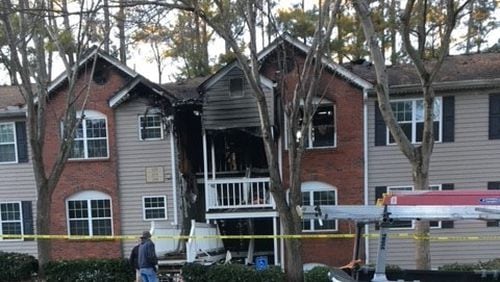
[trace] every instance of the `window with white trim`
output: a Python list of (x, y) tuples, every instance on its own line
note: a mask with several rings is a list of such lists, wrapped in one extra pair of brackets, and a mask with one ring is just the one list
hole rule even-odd
[[(399, 229), (397, 228), (406, 229), (414, 228), (414, 221), (412, 220), (402, 220), (400, 221), (394, 221), (390, 227), (392, 228)], [(414, 187), (412, 186), (388, 186), (387, 188), (387, 192), (390, 193), (405, 192), (409, 192), (414, 191)], [(441, 228), (441, 221), (430, 221), (430, 227), (433, 228)], [(435, 191), (440, 191), (442, 186), (440, 185), (430, 185), (428, 190)]]
[(143, 216), (144, 220), (167, 219), (167, 209), (166, 196), (144, 196), (143, 199)]
[(15, 122), (9, 122), (7, 123), (0, 123), (0, 163), (13, 163), (17, 162), (16, 136), (15, 127)]
[[(303, 206), (312, 206), (337, 205), (337, 189), (325, 183), (319, 182), (304, 182), (301, 187), (302, 195), (302, 202)], [(303, 231), (309, 232), (320, 231), (337, 231), (338, 221), (333, 219), (324, 220), (322, 221), (323, 225), (320, 224), (319, 220), (315, 219), (307, 219), (303, 221)]]
[(83, 191), (72, 196), (66, 201), (68, 224), (68, 235), (82, 235), (97, 236), (112, 235), (112, 215), (111, 198), (106, 194), (96, 191)]
[[(21, 203), (19, 202), (8, 202), (4, 203), (0, 203), (0, 235), (23, 235), (23, 227)], [(11, 238), (0, 238), (0, 240), (14, 240)]]
[(92, 111), (84, 111), (85, 116), (78, 126), (75, 133), (75, 137), (70, 155), (70, 159), (83, 159), (108, 158), (108, 146), (107, 123), (106, 117), (98, 112)]
[(139, 116), (139, 134), (141, 140), (158, 140), (163, 139), (164, 134), (162, 116), (159, 114), (149, 114), (145, 115)]
[[(411, 143), (420, 143), (423, 137), (424, 115), (424, 104), (423, 99), (406, 99), (404, 100), (397, 100), (391, 101), (391, 107), (395, 117), (401, 128)], [(434, 101), (433, 128), (435, 141), (441, 142), (442, 138), (442, 101), (441, 97), (436, 97)], [(387, 129), (387, 144), (395, 144), (395, 140)]]
[[(335, 105), (328, 102), (323, 102), (318, 105), (311, 120), (311, 124), (307, 131), (304, 135), (300, 132), (297, 133), (297, 138), (305, 138), (305, 148), (323, 148), (336, 147), (336, 110)], [(285, 135), (285, 144), (287, 144), (287, 135)], [(302, 123), (302, 120), (299, 120), (299, 123)], [(288, 131), (288, 128), (284, 129)], [(285, 122), (286, 127), (287, 122)]]

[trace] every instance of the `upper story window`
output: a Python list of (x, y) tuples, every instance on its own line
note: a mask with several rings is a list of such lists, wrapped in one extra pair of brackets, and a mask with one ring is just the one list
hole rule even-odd
[(111, 198), (107, 195), (101, 192), (95, 191), (83, 191), (72, 196), (66, 201), (68, 224), (68, 235), (82, 235), (99, 236), (112, 235), (112, 215)]
[(108, 146), (107, 123), (105, 116), (95, 111), (84, 111), (85, 116), (76, 130), (72, 149), (70, 153), (70, 159), (83, 159), (108, 158)]
[(164, 135), (162, 116), (159, 114), (149, 114), (147, 115), (139, 116), (139, 124), (140, 140), (156, 140), (163, 139)]
[[(311, 148), (336, 147), (336, 116), (335, 105), (328, 103), (323, 103), (318, 105), (314, 114), (311, 121), (311, 125), (308, 130), (305, 134), (298, 133), (297, 138), (305, 138), (305, 148)], [(302, 123), (302, 120), (298, 121)]]
[(0, 123), (0, 162), (12, 162), (12, 163), (17, 161), (16, 146), (16, 138), (15, 125), (12, 121), (8, 123)]
[[(423, 99), (410, 99), (406, 100), (401, 100), (391, 101), (391, 106), (395, 117), (401, 128), (408, 138), (413, 143), (417, 143), (421, 142), (423, 137), (424, 117), (424, 104)], [(434, 102), (433, 125), (434, 135), (435, 141), (441, 142), (442, 138), (441, 136), (442, 128), (442, 116), (441, 97), (436, 97)], [(395, 144), (395, 140), (387, 129), (387, 136), (388, 144)]]
[(23, 121), (17, 121), (15, 122), (6, 122), (0, 123), (0, 164), (15, 163), (19, 163), (28, 162), (28, 148), (27, 144), (26, 123)]
[(244, 95), (244, 82), (243, 78), (233, 78), (229, 80), (229, 92), (231, 97), (243, 97)]
[(143, 197), (143, 211), (144, 219), (147, 220), (162, 219), (166, 219), (167, 217), (167, 213), (166, 196), (147, 196)]
[[(337, 189), (325, 183), (317, 182), (304, 182), (301, 187), (302, 195), (302, 205), (307, 206), (337, 205)], [(316, 219), (308, 219), (303, 221), (303, 231), (337, 231), (337, 220), (331, 219), (322, 221), (323, 225)]]
[(312, 118), (312, 123), (309, 129), (307, 140), (310, 142), (307, 142), (306, 147), (310, 148), (323, 147), (334, 147), (336, 142), (335, 125), (335, 109), (334, 105), (328, 104), (320, 104), (317, 108)]
[[(0, 235), (23, 235), (23, 219), (21, 206), (21, 202), (8, 202), (6, 203), (0, 203)], [(13, 240), (8, 238), (0, 238), (0, 240), (8, 240), (6, 239)]]

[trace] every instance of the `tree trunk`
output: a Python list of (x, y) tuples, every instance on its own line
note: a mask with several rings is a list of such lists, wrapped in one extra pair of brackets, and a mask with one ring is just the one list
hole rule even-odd
[(123, 0), (120, 0), (120, 6), (117, 17), (117, 24), (119, 31), (119, 54), (120, 62), (124, 64), (126, 64), (126, 49), (125, 26), (125, 17), (126, 17), (125, 13), (125, 9), (123, 5), (122, 4), (124, 3)]
[[(428, 220), (416, 220), (415, 223), (415, 229), (414, 234), (416, 239), (415, 244), (415, 257), (416, 269), (425, 270), (431, 269), (430, 241), (429, 239), (430, 231), (430, 226)], [(426, 161), (421, 158), (417, 162), (422, 165), (414, 166), (413, 169), (413, 180), (415, 187), (416, 191), (428, 190), (429, 185), (428, 176), (428, 166)], [(421, 156), (418, 153), (417, 156)]]
[[(36, 233), (39, 235), (50, 235), (50, 218), (51, 196), (49, 192), (48, 185), (47, 181), (44, 183), (40, 183), (38, 187), (38, 197), (36, 205), (37, 207)], [(50, 261), (51, 255), (51, 239), (41, 239), (39, 238), (37, 242), (38, 258), (39, 266), (39, 270), (38, 274), (41, 279), (45, 279), (44, 265)]]
[[(297, 239), (285, 238), (285, 269), (287, 281), (303, 281), (304, 277), (303, 276), (302, 248), (302, 239)], [(291, 215), (290, 211), (286, 212), (280, 212), (280, 216), (283, 229), (283, 234), (288, 235), (297, 235), (301, 234), (301, 227), (297, 231), (296, 224)]]

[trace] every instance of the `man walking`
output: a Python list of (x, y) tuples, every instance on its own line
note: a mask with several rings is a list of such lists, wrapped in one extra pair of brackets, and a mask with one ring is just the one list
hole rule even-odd
[(141, 243), (139, 247), (138, 258), (139, 269), (141, 276), (143, 282), (158, 282), (156, 271), (156, 266), (158, 261), (156, 256), (155, 247), (154, 243), (151, 240), (151, 235), (149, 231), (144, 231), (141, 237)]

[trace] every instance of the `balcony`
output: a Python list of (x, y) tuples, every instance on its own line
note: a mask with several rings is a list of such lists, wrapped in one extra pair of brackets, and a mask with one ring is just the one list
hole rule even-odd
[(270, 184), (270, 177), (263, 177), (261, 178), (232, 178), (210, 179), (206, 182), (206, 211), (212, 210), (233, 209), (256, 208), (275, 208), (275, 204), (269, 190)]

